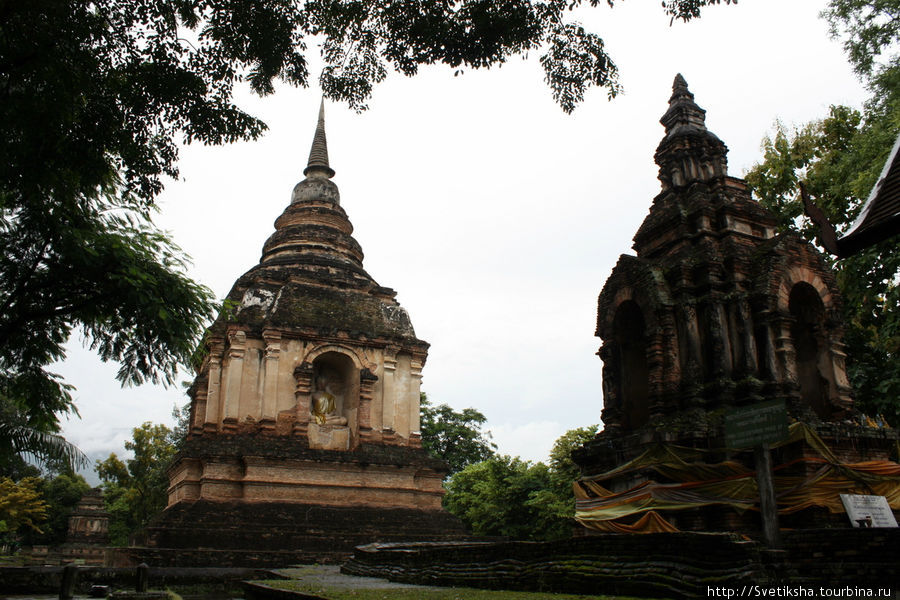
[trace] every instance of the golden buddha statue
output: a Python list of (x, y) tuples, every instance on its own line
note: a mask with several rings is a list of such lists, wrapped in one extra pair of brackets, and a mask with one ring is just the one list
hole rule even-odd
[(316, 377), (316, 390), (312, 395), (312, 412), (317, 424), (322, 425), (336, 425), (343, 426), (347, 425), (347, 419), (340, 415), (336, 414), (336, 402), (335, 397), (330, 391), (330, 387), (325, 377), (321, 375)]

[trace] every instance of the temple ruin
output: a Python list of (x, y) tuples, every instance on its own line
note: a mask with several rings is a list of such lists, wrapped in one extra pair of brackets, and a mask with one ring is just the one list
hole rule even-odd
[(401, 539), (446, 539), (463, 533), (460, 523), (441, 508), (446, 463), (429, 457), (421, 446), (419, 427), (420, 382), (429, 344), (417, 338), (409, 318), (392, 289), (378, 285), (363, 267), (363, 251), (352, 234), (328, 158), (322, 107), (303, 180), (294, 187), (290, 204), (275, 222), (275, 231), (264, 244), (260, 262), (236, 281), (219, 316), (208, 332), (205, 343), (207, 352), (191, 389), (190, 432), (170, 470), (169, 506), (150, 526), (142, 557), (158, 564), (283, 564), (339, 559), (360, 543)]
[(727, 146), (705, 126), (705, 111), (697, 105), (682, 75), (676, 76), (668, 109), (660, 120), (666, 132), (655, 153), (662, 188), (633, 239), (636, 255), (622, 255), (599, 295), (596, 335), (601, 338), (604, 431), (574, 455), (585, 476), (576, 484), (579, 523), (595, 531), (753, 530), (759, 528), (752, 453), (724, 447), (722, 420), (727, 410), (767, 400), (783, 400), (791, 422), (790, 436), (774, 449), (777, 499), (782, 520), (790, 526), (847, 524), (838, 493), (886, 495), (894, 510), (900, 508), (900, 465), (887, 461), (898, 440), (895, 431), (875, 425), (855, 410), (846, 371), (839, 295), (834, 278), (819, 252), (794, 233), (777, 233), (775, 218), (752, 199), (744, 181), (727, 175)]

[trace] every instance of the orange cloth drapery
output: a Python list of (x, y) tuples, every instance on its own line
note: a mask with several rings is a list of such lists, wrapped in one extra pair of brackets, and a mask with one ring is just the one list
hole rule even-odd
[[(706, 451), (672, 445), (658, 444), (631, 461), (603, 474), (578, 480), (573, 486), (576, 499), (576, 520), (587, 528), (602, 531), (625, 533), (647, 533), (663, 531), (678, 531), (659, 512), (682, 510), (714, 505), (729, 506), (739, 511), (756, 510), (759, 498), (755, 472), (734, 461), (728, 461), (712, 464), (701, 462)], [(813, 429), (801, 422), (790, 425), (789, 437), (772, 447), (803, 441), (820, 455), (802, 458), (775, 468), (774, 484), (780, 514), (789, 514), (814, 506), (823, 507), (834, 513), (845, 512), (839, 494), (871, 494), (885, 496), (892, 509), (900, 509), (900, 464), (889, 461), (868, 461), (857, 463), (841, 463)], [(643, 482), (624, 492), (613, 493), (601, 484), (614, 477), (639, 472), (656, 472), (673, 483), (661, 483), (651, 480)], [(818, 468), (809, 476), (779, 475), (780, 471), (799, 462), (814, 463)]]

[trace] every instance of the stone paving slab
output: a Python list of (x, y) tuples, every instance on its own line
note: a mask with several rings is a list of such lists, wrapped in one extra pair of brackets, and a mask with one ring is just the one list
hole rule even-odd
[(293, 568), (273, 569), (273, 571), (290, 579), (299, 580), (309, 584), (342, 589), (412, 589), (431, 590), (442, 589), (436, 587), (392, 582), (384, 578), (364, 577), (342, 574), (338, 565), (300, 565)]

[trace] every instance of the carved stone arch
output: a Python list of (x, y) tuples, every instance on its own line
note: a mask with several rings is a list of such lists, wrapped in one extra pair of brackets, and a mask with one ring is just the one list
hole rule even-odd
[(814, 415), (827, 420), (837, 418), (852, 407), (852, 398), (846, 371), (842, 326), (836, 315), (840, 312), (841, 300), (833, 276), (824, 266), (821, 255), (793, 234), (775, 237), (767, 253), (759, 260), (755, 283), (757, 328), (765, 335), (759, 336), (758, 345), (768, 344), (772, 376), (792, 401), (793, 410), (802, 418)]
[(669, 310), (673, 304), (669, 291), (662, 273), (637, 257), (622, 255), (600, 294), (598, 300), (598, 317), (596, 335), (604, 340), (608, 339), (617, 306), (627, 300), (633, 300), (639, 305), (644, 315), (648, 331), (655, 332), (661, 327), (661, 314)]
[(621, 256), (598, 299), (597, 335), (604, 341), (601, 356), (604, 361), (604, 425), (630, 430), (644, 426), (649, 419), (663, 413), (662, 399), (672, 377), (678, 378), (678, 344), (672, 304), (666, 282), (661, 272), (637, 257)]
[(808, 283), (817, 290), (828, 312), (840, 310), (840, 298), (833, 275), (826, 267), (820, 254), (792, 232), (776, 236), (767, 242), (768, 247), (754, 262), (755, 270), (752, 275), (753, 284), (754, 308), (758, 311), (769, 311), (787, 314), (790, 291), (794, 284), (802, 281)]
[(807, 265), (793, 265), (783, 274), (777, 295), (777, 310), (782, 313), (789, 312), (789, 308), (791, 292), (798, 283), (805, 283), (812, 287), (817, 293), (825, 310), (832, 310), (834, 306), (834, 297), (829, 287), (820, 275)]
[(611, 343), (614, 382), (621, 405), (622, 424), (625, 430), (633, 430), (646, 424), (650, 416), (650, 379), (649, 352), (650, 344), (644, 312), (634, 299), (626, 299), (619, 303), (614, 312)]
[(792, 319), (790, 327), (790, 335), (793, 343), (796, 374), (801, 400), (815, 412), (822, 420), (830, 420), (833, 412), (829, 398), (834, 382), (834, 370), (828, 359), (828, 341), (825, 329), (825, 307), (821, 299), (819, 290), (806, 281), (799, 281), (791, 287), (788, 306)]
[(365, 359), (356, 349), (337, 344), (321, 344), (308, 351), (299, 363), (308, 363), (312, 364), (319, 356), (330, 352), (334, 352), (346, 355), (352, 360), (356, 369), (361, 370), (365, 368), (369, 368), (369, 363)]

